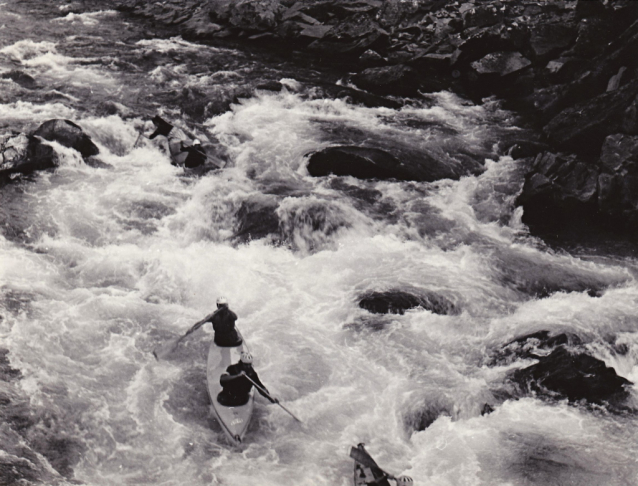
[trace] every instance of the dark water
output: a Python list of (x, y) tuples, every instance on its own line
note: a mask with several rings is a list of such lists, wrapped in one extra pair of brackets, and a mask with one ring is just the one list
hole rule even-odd
[[(576, 256), (549, 248), (529, 235), (513, 202), (521, 187), (524, 167), (498, 152), (519, 130), (494, 102), (477, 107), (445, 92), (413, 100), (401, 109), (369, 108), (326, 97), (326, 87), (340, 76), (230, 47), (196, 45), (177, 37), (155, 38), (141, 22), (110, 9), (108, 4), (4, 0), (0, 4), (0, 75), (15, 71), (31, 77), (33, 82), (0, 79), (0, 128), (28, 132), (49, 118), (68, 118), (79, 124), (99, 146), (106, 169), (86, 166), (75, 151), (59, 147), (61, 167), (3, 187), (0, 193), (0, 337), (0, 480), (1, 484), (348, 485), (352, 478), (348, 447), (362, 441), (388, 472), (413, 476), (417, 485), (638, 485), (637, 429), (635, 419), (532, 398), (502, 402), (506, 373), (527, 363), (487, 368), (490, 353), (517, 336), (541, 330), (579, 333), (590, 352), (629, 380), (638, 381), (638, 290), (632, 253), (578, 248)], [(226, 295), (240, 318), (238, 324), (253, 351), (262, 381), (306, 424), (298, 425), (280, 408), (259, 400), (243, 452), (232, 451), (208, 409), (204, 365), (211, 329), (191, 336), (169, 360), (157, 363), (150, 352), (209, 313), (218, 295)], [(431, 156), (454, 165), (467, 157), (486, 162), (482, 175), (429, 183), (366, 182), (348, 178), (310, 178), (304, 166), (306, 153), (337, 143), (368, 144), (414, 157)], [(134, 147), (140, 130), (151, 131), (150, 116), (159, 112), (208, 144), (226, 168), (197, 178), (170, 164), (161, 149), (144, 140)], [(357, 306), (358, 298), (369, 291), (399, 290), (444, 296), (458, 312), (441, 316), (420, 308), (401, 315), (373, 315)], [(278, 93), (253, 88), (266, 81), (281, 81), (286, 87)], [(239, 96), (228, 111), (215, 115), (230, 97)], [(424, 416), (437, 420), (422, 431)], [(496, 411), (480, 415), (486, 402)]]

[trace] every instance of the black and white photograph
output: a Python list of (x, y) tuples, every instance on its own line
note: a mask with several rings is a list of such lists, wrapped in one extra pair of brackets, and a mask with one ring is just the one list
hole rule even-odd
[(638, 0), (0, 0), (0, 486), (638, 486)]

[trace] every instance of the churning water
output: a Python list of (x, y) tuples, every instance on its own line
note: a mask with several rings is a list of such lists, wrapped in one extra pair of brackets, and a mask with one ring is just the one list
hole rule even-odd
[[(491, 353), (517, 336), (541, 330), (577, 333), (592, 353), (630, 381), (638, 382), (638, 289), (635, 259), (604, 254), (591, 258), (552, 251), (527, 234), (514, 201), (522, 185), (524, 166), (498, 154), (499, 143), (515, 134), (510, 115), (491, 103), (476, 107), (446, 92), (421, 98), (400, 109), (362, 107), (323, 96), (320, 86), (307, 81), (317, 74), (283, 67), (238, 50), (192, 44), (178, 37), (153, 39), (134, 21), (106, 7), (37, 0), (1, 0), (0, 5), (0, 74), (18, 71), (34, 78), (31, 86), (0, 78), (0, 125), (3, 131), (30, 131), (50, 118), (68, 118), (79, 124), (99, 146), (104, 167), (86, 166), (77, 152), (56, 145), (62, 161), (60, 168), (12, 183), (0, 189), (0, 347), (7, 352), (0, 382), (0, 475), (1, 484), (174, 485), (349, 485), (353, 474), (348, 448), (362, 441), (386, 471), (412, 476), (418, 486), (525, 485), (638, 485), (638, 427), (633, 417), (532, 398), (502, 401), (506, 373), (529, 362), (487, 367)], [(263, 382), (304, 424), (259, 397), (243, 451), (232, 450), (209, 411), (204, 364), (212, 329), (195, 332), (168, 360), (157, 362), (151, 352), (211, 312), (217, 295), (228, 296)], [(461, 165), (468, 156), (486, 161), (483, 174), (433, 183), (362, 181), (346, 177), (311, 178), (306, 171), (306, 153), (338, 143), (362, 144)], [(215, 149), (226, 168), (200, 176), (186, 174), (146, 139), (136, 144), (140, 130), (150, 131), (149, 117), (158, 112), (176, 122), (185, 88), (220, 95), (266, 80), (283, 82), (282, 92), (260, 91), (233, 104), (228, 112), (183, 125)], [(443, 316), (423, 309), (388, 315), (371, 314), (357, 305), (362, 294), (386, 289), (443, 296), (452, 311)], [(121, 104), (116, 115), (100, 109), (107, 100)], [(481, 415), (485, 403), (495, 412)]]

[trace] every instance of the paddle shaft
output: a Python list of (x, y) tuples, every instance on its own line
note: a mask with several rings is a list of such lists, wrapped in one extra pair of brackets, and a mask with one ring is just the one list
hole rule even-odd
[[(257, 388), (272, 400), (274, 400), (272, 396), (265, 390), (261, 387), (253, 380), (247, 375), (244, 376)], [(278, 405), (294, 418), (298, 422), (302, 423), (302, 421), (298, 418), (296, 416), (280, 403), (276, 400), (277, 405)]]

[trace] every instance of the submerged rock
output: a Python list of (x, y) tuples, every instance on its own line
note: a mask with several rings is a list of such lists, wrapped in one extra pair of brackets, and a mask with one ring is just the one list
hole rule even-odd
[(537, 359), (548, 354), (558, 346), (564, 345), (573, 346), (581, 345), (582, 341), (576, 334), (568, 333), (550, 334), (550, 331), (542, 330), (534, 333), (519, 337), (511, 341), (495, 352), (490, 361), (490, 365), (507, 365), (522, 359)]
[(385, 314), (389, 313), (402, 315), (407, 310), (420, 307), (436, 314), (445, 315), (457, 315), (459, 311), (455, 304), (447, 298), (432, 292), (423, 293), (418, 295), (398, 290), (393, 291), (377, 292), (370, 292), (361, 297), (359, 304), (360, 307), (372, 313), (381, 314)]

